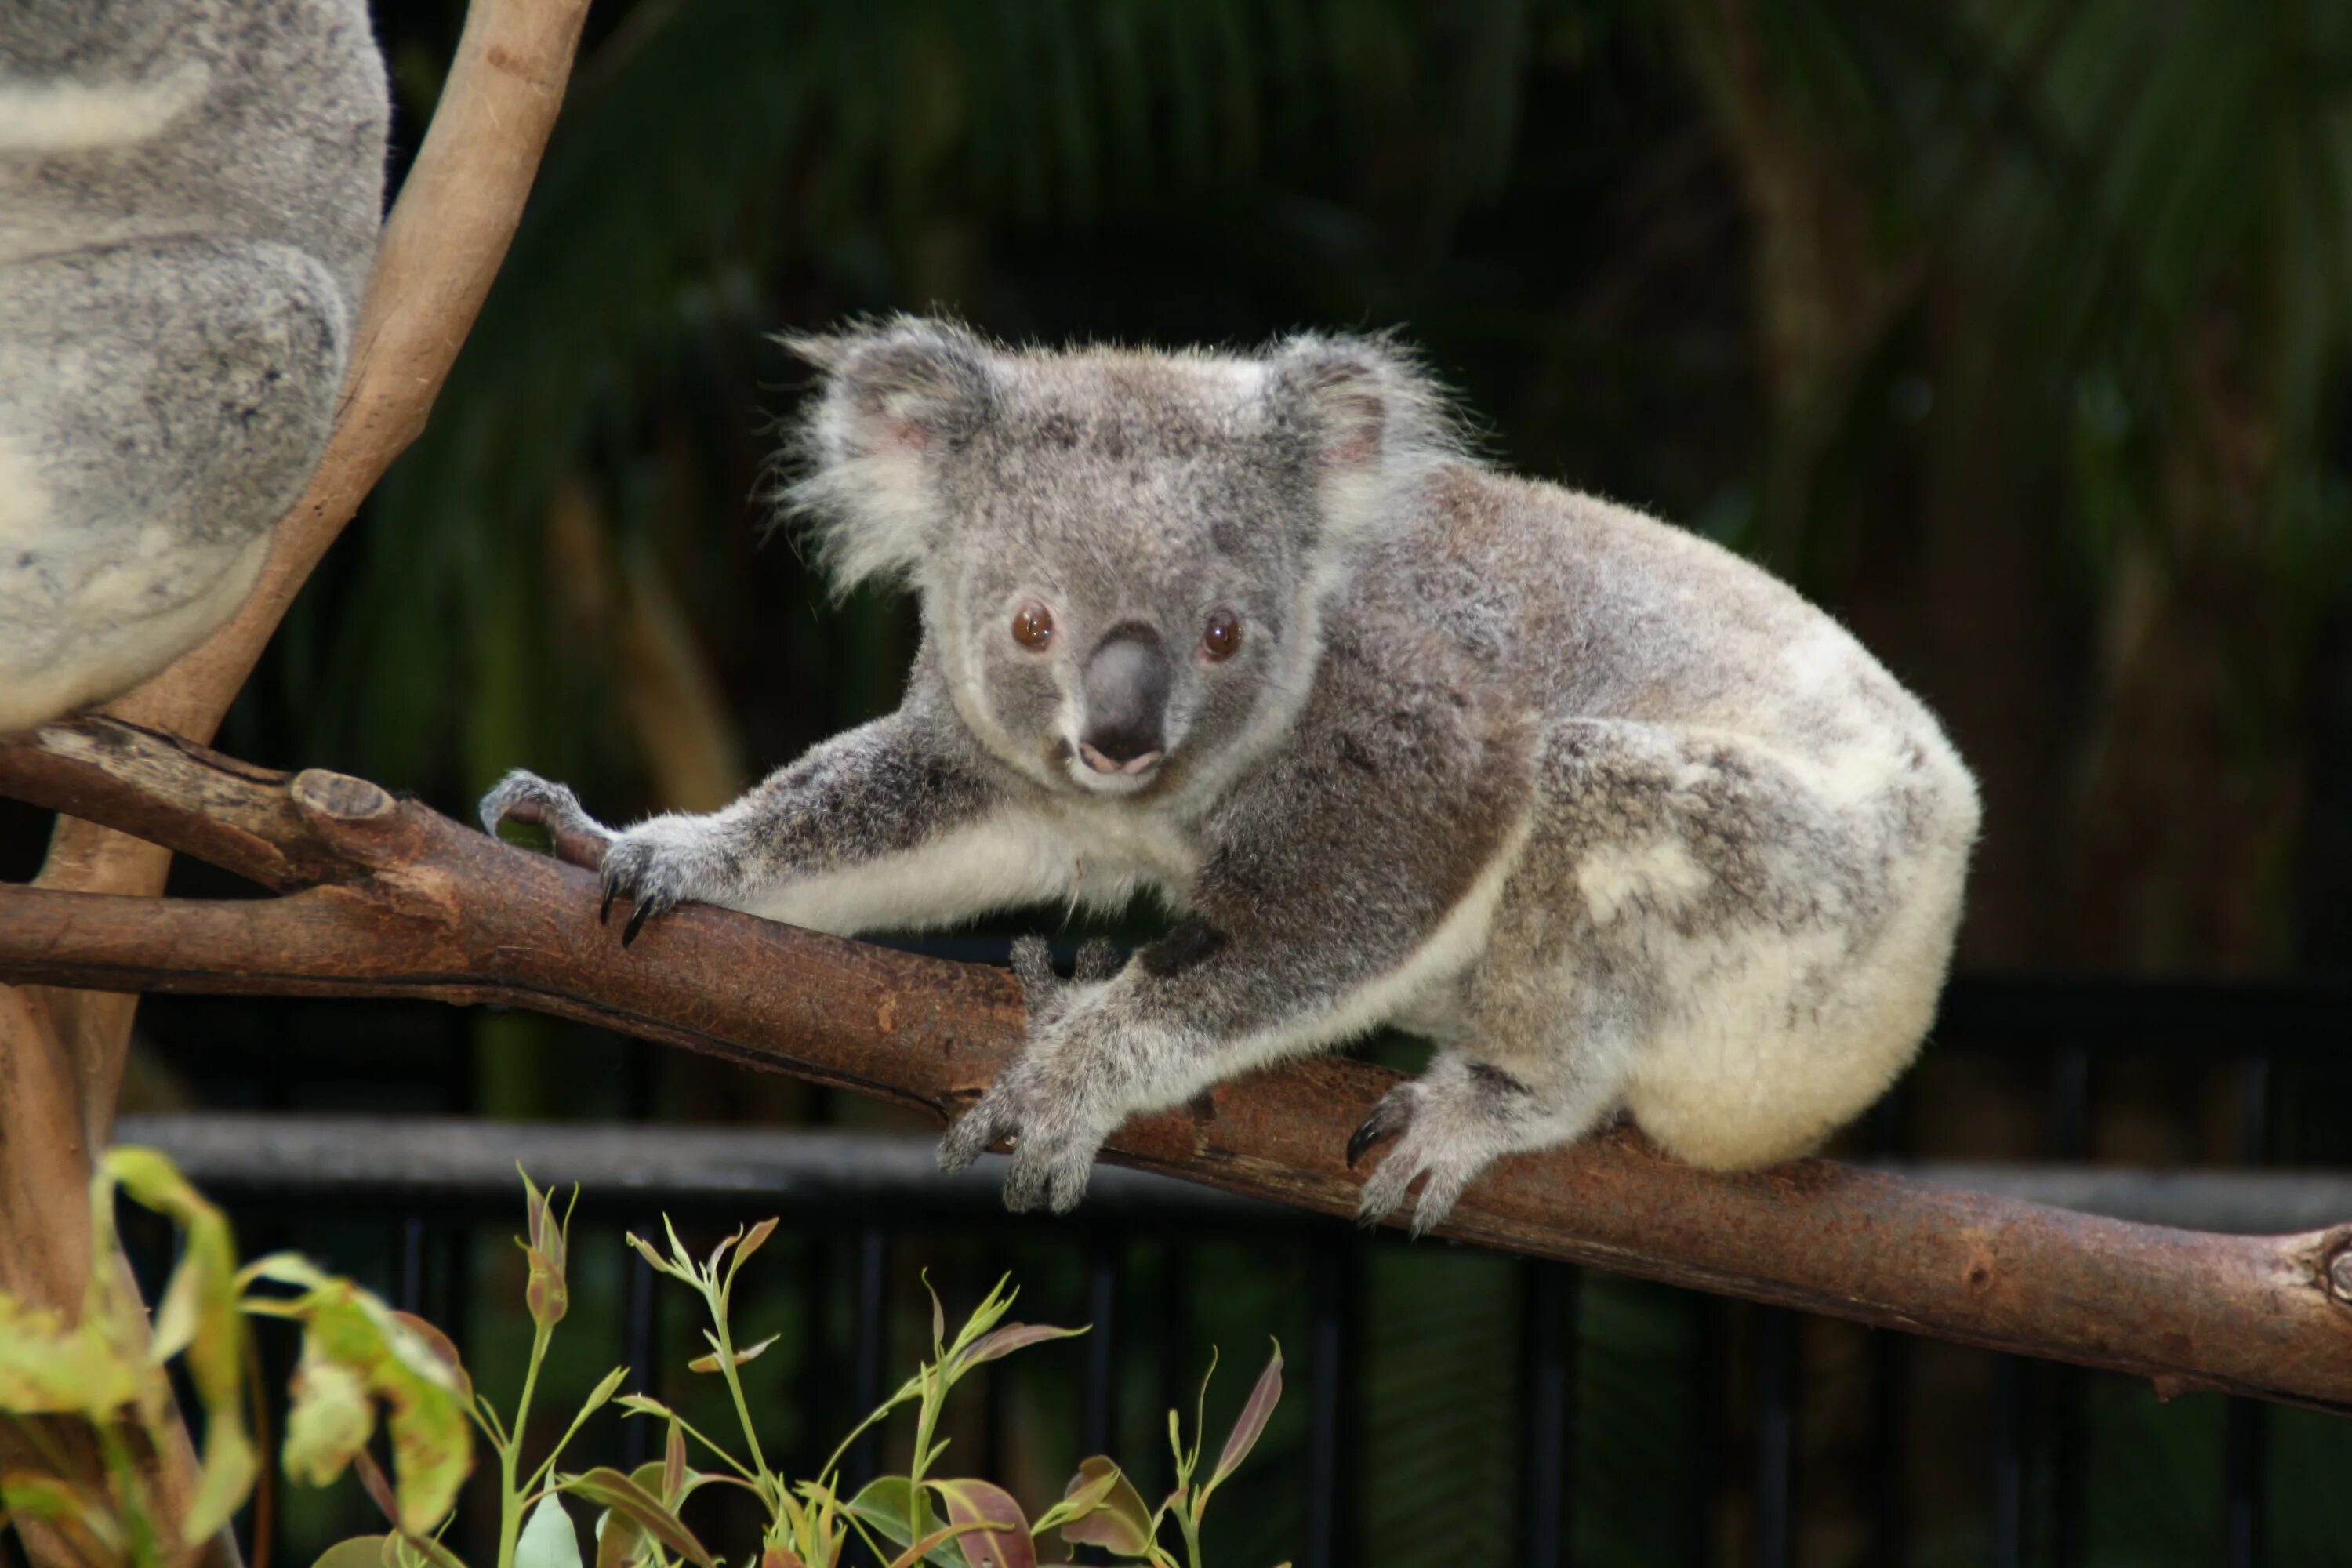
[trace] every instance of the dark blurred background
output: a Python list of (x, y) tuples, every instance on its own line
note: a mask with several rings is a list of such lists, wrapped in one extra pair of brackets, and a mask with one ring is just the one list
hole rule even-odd
[[(714, 806), (814, 740), (893, 705), (916, 630), (907, 605), (875, 596), (833, 605), (789, 538), (762, 539), (772, 455), (804, 381), (770, 336), (862, 313), (940, 309), (1011, 340), (1250, 344), (1291, 328), (1399, 329), (1460, 392), (1496, 463), (1632, 503), (1739, 549), (1831, 607), (1946, 717), (1989, 802), (1960, 960), (1971, 978), (2066, 987), (2193, 981), (2220, 1020), (2202, 1051), (2087, 1023), (2053, 1075), (2048, 1024), (1968, 1050), (1944, 1041), (1855, 1145), (1984, 1161), (2056, 1153), (2151, 1165), (2352, 1156), (2319, 1108), (2343, 1089), (2352, 895), (2352, 5), (2286, 0), (603, 0), (521, 234), (431, 425), (306, 592), (219, 743), (259, 763), (348, 768), (458, 813), (509, 765), (570, 780), (605, 818)], [(1743, 1458), (1781, 1421), (1782, 1552), (1800, 1561), (2204, 1563), (2245, 1546), (2215, 1468), (2253, 1441), (2252, 1562), (2342, 1562), (2352, 1443), (2316, 1416), (2241, 1429), (2211, 1399), (2159, 1409), (2143, 1390), (1590, 1278), (1575, 1294), (1570, 1534), (1577, 1563), (1774, 1562), (1769, 1501)], [(526, 1016), (184, 1000), (143, 1013), (142, 1103), (460, 1111), (499, 1117), (895, 1126), (858, 1105)], [(1387, 1245), (1353, 1252), (1349, 1562), (1501, 1562), (1521, 1548), (1528, 1288), (1496, 1259)], [(1131, 1290), (1185, 1297), (1188, 1354), (1220, 1338), (1236, 1368), (1305, 1309), (1260, 1252), (1147, 1242)], [(1034, 1226), (982, 1241), (893, 1239), (886, 1294), (919, 1328), (919, 1266), (976, 1297), (984, 1265), (1009, 1259), (1066, 1319), (1093, 1300), (1065, 1236)], [(1302, 1552), (1305, 1416), (1278, 1423), (1218, 1537), (1240, 1563)], [(431, 111), (463, 11), (453, 0), (381, 0), (404, 159)], [(515, 1344), (511, 1258), (476, 1247), (427, 1271), (488, 1347)], [(1012, 1447), (1073, 1453), (1067, 1389), (1047, 1379), (1013, 1405)], [(382, 1235), (359, 1224), (336, 1265), (388, 1268)], [(1140, 1444), (1156, 1444), (1152, 1383), (1122, 1406)]]

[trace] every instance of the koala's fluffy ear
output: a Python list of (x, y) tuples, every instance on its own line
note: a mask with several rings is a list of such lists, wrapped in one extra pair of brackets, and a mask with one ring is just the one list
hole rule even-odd
[(1375, 524), (1400, 482), (1433, 464), (1458, 458), (1462, 448), (1443, 388), (1406, 351), (1385, 338), (1304, 334), (1278, 342), (1269, 354), (1266, 390), (1276, 422), (1294, 430), (1320, 472), (1327, 527), (1334, 537), (1347, 537)]
[(934, 545), (939, 515), (928, 465), (939, 451), (966, 439), (992, 416), (999, 377), (993, 353), (982, 340), (954, 323), (904, 317), (835, 334), (785, 337), (784, 345), (824, 373), (793, 447), (799, 470), (779, 493), (784, 512), (809, 524), (836, 591), (845, 593), (868, 578), (908, 576)]

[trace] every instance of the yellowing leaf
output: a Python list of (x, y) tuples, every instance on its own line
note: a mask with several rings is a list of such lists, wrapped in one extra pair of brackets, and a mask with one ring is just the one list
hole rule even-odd
[(101, 1419), (118, 1412), (136, 1396), (142, 1369), (123, 1357), (110, 1341), (85, 1323), (68, 1329), (55, 1311), (29, 1307), (0, 1292), (0, 1410), (25, 1415), (77, 1413)]
[(291, 1479), (308, 1485), (325, 1486), (336, 1479), (357, 1453), (363, 1449), (374, 1429), (374, 1404), (365, 1378), (352, 1366), (319, 1356), (312, 1342), (307, 1340), (290, 1385), (290, 1404), (282, 1456), (283, 1468)]
[[(388, 1405), (400, 1524), (404, 1532), (422, 1535), (446, 1516), (472, 1462), (471, 1430), (460, 1394), (460, 1374), (432, 1341), (420, 1334), (383, 1301), (352, 1283), (282, 1259), (266, 1259), (247, 1274), (311, 1286), (301, 1297), (272, 1304), (276, 1313), (299, 1319), (306, 1328), (301, 1363), (307, 1369), (333, 1365), (344, 1369), (370, 1396)], [(348, 1400), (349, 1382), (336, 1384), (330, 1375), (316, 1396), (327, 1401), (304, 1433), (319, 1435), (319, 1447), (300, 1449), (298, 1472), (320, 1482), (340, 1472), (351, 1419), (335, 1407)], [(286, 1462), (290, 1471), (298, 1468), (296, 1435), (290, 1419)]]

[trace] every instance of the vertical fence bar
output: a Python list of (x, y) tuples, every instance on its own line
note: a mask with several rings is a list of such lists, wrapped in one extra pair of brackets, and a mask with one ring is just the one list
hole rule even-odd
[(1538, 1259), (1520, 1265), (1521, 1317), (1520, 1506), (1521, 1560), (1527, 1568), (1560, 1568), (1567, 1561), (1568, 1532), (1573, 1492), (1571, 1470), (1576, 1321), (1576, 1278), (1571, 1267)]
[(1084, 1338), (1080, 1442), (1082, 1455), (1106, 1454), (1113, 1446), (1116, 1428), (1116, 1338), (1118, 1329), (1118, 1255), (1100, 1230), (1088, 1229), (1083, 1246), (1087, 1331)]
[(1717, 1561), (1716, 1538), (1727, 1447), (1725, 1412), (1729, 1368), (1723, 1346), (1729, 1318), (1724, 1302), (1705, 1293), (1690, 1292), (1685, 1297), (1696, 1323), (1696, 1351), (1691, 1362), (1696, 1400), (1696, 1443), (1690, 1475), (1692, 1531), (1688, 1541), (1693, 1568), (1713, 1568)]
[(1353, 1504), (1360, 1490), (1352, 1404), (1361, 1294), (1360, 1253), (1353, 1235), (1326, 1226), (1318, 1234), (1309, 1266), (1310, 1365), (1307, 1540), (1301, 1568), (1349, 1568), (1360, 1560), (1353, 1537), (1357, 1513)]
[[(2232, 1397), (2226, 1403), (2223, 1459), (2224, 1520), (2223, 1559), (2230, 1568), (2257, 1568), (2263, 1554), (2263, 1530), (2268, 1458), (2266, 1406), (2256, 1401)], [(2235, 1071), (2240, 1155), (2248, 1166), (2263, 1165), (2268, 1158), (2271, 1059), (2267, 1052), (2253, 1051), (2242, 1058)]]
[(1789, 1568), (1793, 1529), (1795, 1479), (1793, 1447), (1797, 1344), (1795, 1314), (1784, 1309), (1766, 1308), (1758, 1310), (1756, 1321), (1757, 1411), (1756, 1419), (1754, 1563), (1760, 1568)]
[(2022, 1442), (2025, 1364), (2017, 1357), (2000, 1354), (1993, 1359), (1990, 1405), (1990, 1561), (1995, 1568), (2020, 1568), (2024, 1559), (2025, 1525), (2024, 1466)]
[(425, 1299), (425, 1282), (427, 1229), (425, 1217), (421, 1211), (411, 1209), (403, 1215), (400, 1231), (400, 1261), (396, 1299), (402, 1310), (418, 1315), (426, 1315)]
[[(2032, 1373), (2046, 1391), (2048, 1400), (2053, 1568), (2081, 1568), (2086, 1550), (2084, 1481), (2087, 1468), (2086, 1434), (2082, 1418), (2083, 1379), (2077, 1369), (2060, 1363), (2037, 1365)], [(2092, 1056), (2087, 1047), (2073, 1043), (2060, 1049), (2053, 1064), (2053, 1142), (2059, 1159), (2081, 1161), (2089, 1155)]]
[[(658, 1300), (656, 1272), (633, 1247), (624, 1247), (623, 1361), (630, 1369), (631, 1390), (656, 1400), (660, 1397)], [(632, 1471), (654, 1457), (652, 1447), (658, 1424), (643, 1418), (621, 1422), (624, 1465)], [(644, 1236), (652, 1226), (635, 1232)]]
[[(1910, 1353), (1909, 1336), (1884, 1329), (1871, 1330), (1868, 1340), (1872, 1367), (1872, 1446), (1866, 1461), (1871, 1492), (1871, 1561), (1878, 1568), (1902, 1568), (1908, 1561), (1907, 1387)], [(1904, 1080), (1874, 1106), (1864, 1127), (1867, 1145), (1875, 1155), (1891, 1155), (1903, 1151), (1908, 1093)]]
[(1903, 1568), (1908, 1560), (1907, 1467), (1905, 1462), (1909, 1338), (1892, 1330), (1872, 1330), (1874, 1448), (1868, 1461), (1872, 1491), (1872, 1546), (1870, 1559), (1879, 1568)]
[[(1160, 1305), (1155, 1430), (1168, 1411), (1186, 1409), (1185, 1384), (1197, 1373), (1192, 1363), (1191, 1277), (1194, 1253), (1184, 1237), (1171, 1237), (1161, 1253), (1162, 1276), (1157, 1294)], [(1163, 1441), (1151, 1443), (1159, 1479), (1150, 1495), (1155, 1499), (1165, 1495), (1173, 1485), (1173, 1466)]]
[[(869, 1224), (858, 1229), (855, 1300), (853, 1310), (850, 1405), (859, 1419), (884, 1398), (883, 1373), (888, 1323), (885, 1296), (888, 1245), (887, 1234), (880, 1226)], [(849, 1463), (852, 1484), (859, 1487), (879, 1472), (879, 1430), (870, 1427), (856, 1439)]]

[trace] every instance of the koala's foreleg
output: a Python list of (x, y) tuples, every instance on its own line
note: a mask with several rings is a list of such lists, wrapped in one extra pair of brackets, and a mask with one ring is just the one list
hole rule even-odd
[(581, 831), (610, 834), (602, 868), (606, 911), (619, 900), (632, 906), (623, 942), (632, 942), (646, 921), (687, 901), (711, 903), (842, 934), (870, 929), (931, 925), (1058, 892), (1067, 883), (1066, 857), (1052, 853), (1040, 833), (979, 771), (965, 764), (923, 715), (904, 710), (826, 741), (718, 813), (662, 815), (614, 835), (581, 813), (570, 791), (519, 771), (485, 798), (482, 813), (488, 826), (518, 800), (529, 799)]
[(1098, 1147), (1129, 1116), (1178, 1106), (1220, 1080), (1366, 1032), (1460, 969), (1500, 893), (1525, 833), (1522, 769), (1461, 747), (1463, 776), (1420, 792), (1389, 789), (1358, 767), (1326, 767), (1311, 753), (1268, 787), (1281, 809), (1237, 809), (1232, 820), (1247, 825), (1213, 852), (1193, 895), (1192, 917), (1108, 980), (1047, 987), (1024, 970), (1033, 1007), (1024, 1055), (950, 1131), (940, 1151), (943, 1169), (961, 1169), (999, 1139), (1013, 1141), (1004, 1193), (1008, 1207), (1068, 1210), (1081, 1198)]

